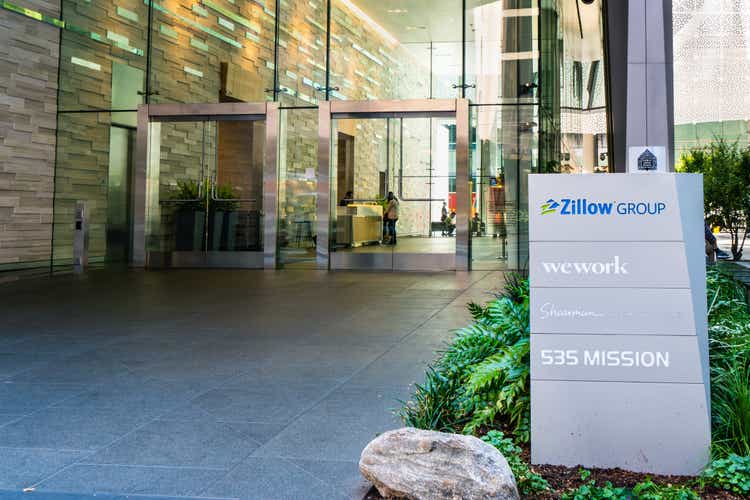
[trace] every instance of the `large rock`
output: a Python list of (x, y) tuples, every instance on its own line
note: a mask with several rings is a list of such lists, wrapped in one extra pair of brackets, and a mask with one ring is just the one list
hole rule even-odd
[(408, 428), (403, 428), (387, 432), (370, 442), (362, 453), (359, 465), (361, 473), (375, 485), (384, 498), (402, 498), (420, 500), (518, 499), (519, 495), (513, 474), (505, 458), (496, 448), (474, 437)]

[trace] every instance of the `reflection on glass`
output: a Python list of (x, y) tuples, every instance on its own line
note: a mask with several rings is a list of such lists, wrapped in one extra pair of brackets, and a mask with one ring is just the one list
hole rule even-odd
[(540, 14), (542, 66), (541, 117), (541, 146), (542, 170), (546, 172), (569, 173), (596, 173), (609, 171), (606, 131), (606, 118), (604, 76), (602, 2), (598, 0), (588, 4), (571, 0), (543, 1)]
[(279, 175), (279, 194), (278, 237), (280, 265), (287, 268), (294, 267), (315, 267), (317, 180), (318, 114), (316, 109), (281, 109), (280, 114), (280, 124), (278, 167)]
[(450, 0), (436, 0), (429, 2), (412, 2), (395, 5), (387, 2), (338, 0), (332, 0), (331, 35), (331, 83), (335, 90), (331, 93), (332, 98), (357, 100), (460, 97), (460, 91), (457, 87), (461, 72), (461, 3)]
[(173, 252), (256, 252), (262, 250), (262, 172), (265, 129), (264, 122), (239, 121), (221, 122), (153, 122), (150, 127), (150, 143), (151, 155), (147, 175), (148, 220), (147, 247), (149, 251), (165, 254)]
[(475, 103), (484, 104), (511, 103), (534, 103), (538, 99), (539, 71), (538, 30), (538, 12), (536, 0), (501, 0), (488, 2), (477, 0), (468, 0), (466, 7), (466, 78), (468, 86), (466, 96)]
[(472, 106), (472, 126), (475, 131), (471, 152), (472, 200), (473, 204), (471, 229), (472, 269), (524, 269), (527, 263), (528, 223), (527, 207), (528, 187), (528, 174), (538, 169), (536, 122), (538, 106), (520, 106)]
[(318, 100), (325, 98), (326, 71), (326, 23), (327, 9), (325, 0), (307, 1), (280, 2), (278, 53), (277, 59), (278, 99), (284, 106), (307, 106), (316, 104)]
[(154, 0), (151, 57), (151, 102), (209, 103), (242, 101), (257, 102), (273, 98), (272, 90), (274, 79), (275, 2), (271, 0), (263, 2), (234, 2), (227, 0), (206, 0), (196, 3), (191, 0)]
[(58, 152), (56, 161), (53, 227), (53, 267), (71, 268), (73, 256), (73, 241), (75, 229), (74, 218), (76, 201), (85, 201), (88, 218), (89, 242), (89, 264), (98, 264), (104, 262), (107, 254), (107, 221), (110, 133), (111, 122), (109, 113), (66, 113), (59, 116), (57, 136)]
[(145, 79), (147, 44), (148, 3), (140, 0), (123, 0), (104, 8), (85, 0), (63, 0), (61, 5), (66, 28), (61, 30), (60, 65), (58, 106), (60, 110), (89, 110), (94, 109), (133, 110), (141, 102)]

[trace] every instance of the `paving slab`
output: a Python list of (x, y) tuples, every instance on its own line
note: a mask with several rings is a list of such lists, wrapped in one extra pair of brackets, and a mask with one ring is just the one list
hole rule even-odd
[(5, 326), (0, 330), (0, 498), (10, 500), (213, 499), (361, 499), (370, 487), (358, 473), (357, 463), (362, 447), (377, 434), (400, 425), (393, 411), (423, 377), (425, 367), (454, 329), (468, 322), (467, 301), (491, 299), (487, 292), (502, 286), (502, 273), (372, 273), (297, 271), (182, 270), (161, 272), (93, 271), (81, 276), (60, 276), (0, 284)]

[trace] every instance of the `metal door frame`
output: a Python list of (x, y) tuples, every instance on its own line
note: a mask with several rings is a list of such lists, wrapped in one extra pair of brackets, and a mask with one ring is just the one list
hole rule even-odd
[[(276, 102), (257, 103), (170, 104), (155, 104), (139, 105), (137, 115), (136, 158), (133, 184), (133, 246), (131, 254), (131, 265), (135, 267), (159, 267), (166, 264), (172, 267), (239, 267), (276, 269), (278, 260), (277, 228), (278, 208), (277, 200), (278, 194), (277, 156), (279, 125), (279, 108)], [(148, 161), (151, 155), (150, 146), (150, 136), (151, 124), (156, 122), (220, 121), (224, 120), (266, 121), (263, 169), (263, 202), (261, 214), (263, 221), (263, 252), (242, 252), (220, 251), (203, 252), (204, 258), (200, 260), (177, 258), (168, 262), (158, 262), (158, 258), (146, 249), (146, 214)]]
[[(402, 254), (404, 269), (395, 264), (390, 267), (395, 270), (444, 270), (449, 266), (457, 271), (468, 271), (470, 267), (470, 214), (471, 208), (469, 150), (469, 134), (470, 128), (469, 99), (415, 99), (407, 100), (333, 101), (319, 101), (318, 170), (317, 224), (317, 240), (316, 257), (318, 268), (331, 269), (330, 235), (331, 225), (331, 176), (332, 120), (344, 118), (377, 118), (452, 117), (456, 118), (456, 248), (454, 256), (454, 266), (450, 266), (447, 257), (451, 254)], [(363, 269), (371, 265), (378, 266), (377, 259), (371, 259), (353, 267)], [(363, 261), (373, 254), (363, 254)]]

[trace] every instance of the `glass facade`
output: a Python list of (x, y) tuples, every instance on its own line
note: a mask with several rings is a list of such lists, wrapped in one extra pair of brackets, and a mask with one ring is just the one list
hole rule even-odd
[[(63, 0), (62, 9), (57, 165), (55, 184), (53, 263), (65, 267), (71, 259), (72, 211), (77, 199), (90, 204), (90, 262), (126, 261), (128, 217), (116, 217), (131, 198), (137, 105), (142, 104), (277, 101), (281, 105), (278, 160), (278, 253), (281, 266), (315, 266), (316, 233), (318, 122), (319, 101), (466, 98), (470, 100), (470, 227), (473, 269), (523, 268), (526, 262), (526, 202), (528, 173), (542, 171), (580, 172), (606, 171), (606, 154), (601, 1), (586, 5), (574, 0), (421, 0), (410, 2), (362, 0), (129, 0), (100, 4), (84, 0)], [(355, 200), (379, 199), (392, 189), (402, 200), (401, 234), (433, 240), (430, 252), (455, 252), (455, 245), (440, 226), (444, 202), (449, 215), (455, 209), (455, 120), (434, 117), (335, 120), (332, 133), (334, 170), (347, 178), (331, 190), (336, 203), (350, 186)], [(187, 203), (176, 192), (192, 180), (203, 199), (220, 186), (215, 178), (232, 169), (230, 156), (222, 153), (232, 135), (250, 140), (261, 132), (232, 130), (229, 123), (211, 122), (160, 123), (149, 139), (158, 138), (158, 157), (149, 157), (147, 249), (172, 251), (189, 243), (177, 237), (176, 220)], [(192, 226), (202, 237), (191, 245), (211, 249), (217, 220), (207, 204)], [(234, 194), (255, 189), (227, 173), (226, 182)], [(260, 221), (263, 207), (242, 207)], [(248, 141), (246, 157), (263, 153)], [(330, 248), (338, 249), (334, 230)]]

